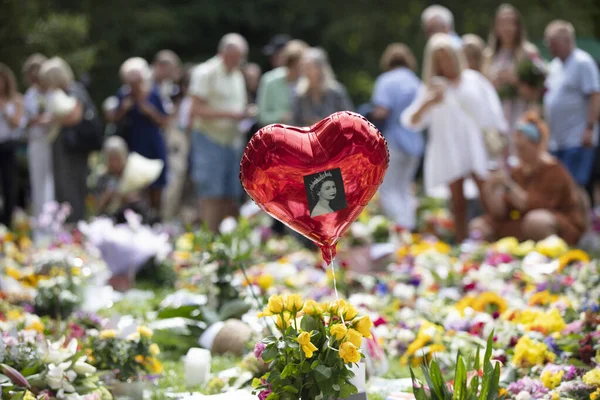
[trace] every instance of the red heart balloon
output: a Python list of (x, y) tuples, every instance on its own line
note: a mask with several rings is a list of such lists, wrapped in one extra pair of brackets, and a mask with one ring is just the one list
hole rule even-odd
[(345, 111), (333, 114), (309, 128), (302, 128), (276, 124), (270, 125), (259, 130), (250, 141), (242, 157), (240, 178), (244, 188), (249, 195), (265, 212), (312, 240), (321, 248), (324, 260), (329, 264), (335, 255), (335, 244), (372, 198), (383, 180), (389, 161), (387, 146), (384, 138), (372, 124), (359, 114)]

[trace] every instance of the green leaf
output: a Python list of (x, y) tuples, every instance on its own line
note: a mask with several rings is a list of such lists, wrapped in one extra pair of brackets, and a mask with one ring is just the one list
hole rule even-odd
[(315, 377), (318, 383), (319, 382), (323, 382), (331, 378), (332, 374), (332, 368), (328, 367), (324, 365), (319, 365), (314, 369), (315, 373)]
[(431, 376), (429, 367), (424, 363), (423, 363), (421, 367), (423, 375), (432, 394), (433, 394), (438, 397), (436, 398), (442, 399), (442, 393), (438, 392), (436, 386), (433, 381)]
[(198, 318), (197, 312), (200, 308), (196, 305), (188, 305), (182, 306), (176, 308), (170, 307), (165, 308), (159, 311), (157, 315), (157, 319), (181, 318), (198, 319), (202, 320), (202, 318)]
[(416, 380), (414, 372), (412, 368), (410, 368), (410, 371), (413, 389), (413, 393), (415, 396), (416, 400), (429, 400), (428, 396), (426, 394), (422, 385)]
[(475, 375), (472, 379), (470, 383), (469, 396), (469, 398), (477, 398), (477, 396), (479, 389), (479, 381), (480, 383), (479, 375)]
[(316, 319), (313, 317), (309, 315), (304, 315), (300, 324), (302, 329), (303, 330), (307, 332), (311, 332), (318, 329), (318, 325)]
[(479, 371), (480, 367), (480, 346), (478, 345), (477, 347), (475, 359), (474, 369), (477, 371)]
[[(498, 394), (499, 387), (500, 371), (500, 367), (499, 363), (496, 363), (492, 377), (492, 379), (490, 385), (489, 392), (487, 396), (487, 400), (494, 400), (497, 398)], [(482, 397), (482, 399), (486, 399), (484, 398)]]
[(286, 385), (283, 389), (285, 391), (289, 393), (296, 394), (298, 393), (298, 389), (295, 387), (290, 385)]
[(296, 364), (288, 364), (283, 370), (281, 374), (281, 378), (284, 379), (289, 378), (287, 377), (295, 375), (297, 374), (297, 370), (298, 368)]
[(432, 380), (436, 386), (437, 391), (441, 394), (440, 398), (445, 399), (451, 396), (445, 383), (444, 378), (438, 365), (436, 361), (432, 361), (430, 368)]
[(238, 318), (242, 317), (245, 313), (251, 309), (251, 305), (242, 299), (236, 299), (226, 303), (220, 308), (219, 312), (220, 318), (224, 321), (231, 318)]
[[(303, 362), (301, 365), (301, 373), (305, 374), (311, 372), (313, 368), (310, 366), (312, 365), (307, 362)], [(315, 362), (317, 362), (316, 360)]]
[(274, 392), (272, 393), (268, 396), (266, 400), (277, 400), (279, 399), (279, 395), (276, 393)]
[(466, 389), (467, 384), (466, 382), (467, 376), (465, 364), (463, 359), (459, 352), (457, 359), (455, 375), (454, 382), (454, 393), (452, 399), (455, 400), (465, 400), (466, 394)]
[(276, 358), (279, 354), (279, 350), (277, 346), (275, 345), (268, 345), (262, 354), (262, 357), (265, 362), (269, 362)]
[(339, 396), (339, 398), (344, 399), (345, 399), (357, 393), (358, 393), (358, 391), (356, 387), (350, 383), (347, 382), (340, 385)]

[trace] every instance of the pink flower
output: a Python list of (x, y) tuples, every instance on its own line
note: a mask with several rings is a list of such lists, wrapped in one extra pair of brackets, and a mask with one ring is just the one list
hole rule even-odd
[(256, 343), (254, 350), (254, 354), (257, 359), (261, 360), (262, 358), (262, 354), (266, 347), (266, 345), (260, 341)]
[(262, 390), (258, 395), (259, 400), (266, 400), (268, 396), (272, 393), (272, 390)]

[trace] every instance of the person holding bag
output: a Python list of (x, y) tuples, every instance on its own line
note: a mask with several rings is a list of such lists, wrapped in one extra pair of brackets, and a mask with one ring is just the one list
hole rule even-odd
[(97, 112), (85, 88), (80, 84), (74, 81), (74, 74), (69, 65), (62, 58), (55, 57), (43, 62), (39, 74), (41, 88), (48, 94), (48, 114), (38, 124), (52, 126), (48, 137), (52, 144), (53, 164), (56, 202), (70, 204), (72, 210), (66, 222), (74, 223), (85, 218), (85, 201), (88, 193), (87, 178), (89, 172), (88, 157), (91, 152), (100, 148), (103, 134), (102, 125)]

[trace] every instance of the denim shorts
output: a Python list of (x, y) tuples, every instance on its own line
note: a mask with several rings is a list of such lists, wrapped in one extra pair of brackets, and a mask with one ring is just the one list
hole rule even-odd
[(191, 155), (191, 177), (196, 187), (198, 196), (202, 198), (213, 199), (240, 199), (243, 192), (239, 177), (240, 171), (240, 164), (242, 153), (242, 149), (220, 145), (216, 143), (205, 134), (198, 132), (192, 132)]
[(553, 152), (553, 155), (561, 161), (571, 174), (575, 181), (580, 185), (587, 185), (590, 179), (594, 163), (596, 149), (591, 147), (578, 147), (576, 148), (563, 149)]

